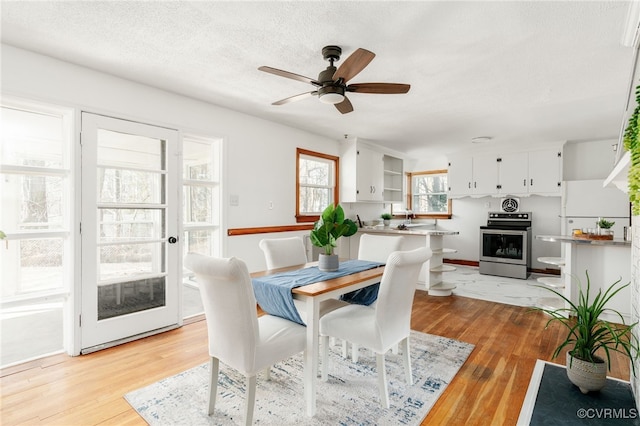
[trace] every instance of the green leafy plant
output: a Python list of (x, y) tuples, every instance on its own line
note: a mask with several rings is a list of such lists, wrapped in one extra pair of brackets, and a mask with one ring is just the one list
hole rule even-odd
[(380, 215), (381, 219), (386, 220), (390, 220), (392, 219), (392, 215), (389, 213), (384, 213)]
[(338, 204), (336, 205), (330, 204), (322, 213), (320, 219), (314, 224), (314, 228), (310, 233), (310, 240), (314, 246), (320, 247), (324, 249), (326, 255), (333, 255), (333, 249), (337, 246), (337, 240), (341, 237), (348, 237), (355, 234), (358, 229), (357, 225), (351, 220), (345, 217), (344, 209)]
[(612, 227), (615, 223), (616, 222), (611, 222), (603, 218), (597, 222), (597, 226), (603, 229), (608, 229)]
[(6, 238), (6, 234), (4, 232), (0, 230), (0, 240), (1, 240)]
[[(606, 362), (607, 367), (610, 371), (611, 365), (610, 352), (616, 352), (624, 354), (631, 360), (638, 358), (640, 351), (639, 341), (631, 330), (639, 323), (625, 325), (623, 316), (617, 311), (606, 307), (607, 303), (618, 293), (631, 284), (620, 285), (621, 278), (603, 292), (600, 288), (592, 301), (590, 297), (590, 278), (586, 270), (587, 285), (585, 293), (580, 285), (578, 302), (574, 303), (554, 289), (543, 287), (559, 296), (569, 307), (556, 309), (534, 308), (551, 316), (545, 327), (554, 322), (562, 324), (568, 330), (565, 340), (561, 342), (555, 350), (552, 357), (557, 357), (564, 347), (570, 346), (569, 353), (575, 358), (594, 363)], [(621, 324), (615, 324), (599, 318), (603, 312), (608, 312), (620, 318)], [(606, 360), (598, 355), (597, 352), (604, 353)], [(634, 375), (635, 375), (635, 364), (631, 363)]]
[(640, 117), (640, 86), (636, 86), (636, 107), (629, 119), (629, 123), (623, 135), (623, 143), (624, 147), (630, 154), (630, 164), (628, 174), (628, 187), (629, 199), (632, 205), (632, 213), (635, 215), (640, 215), (640, 133), (638, 125), (638, 120)]

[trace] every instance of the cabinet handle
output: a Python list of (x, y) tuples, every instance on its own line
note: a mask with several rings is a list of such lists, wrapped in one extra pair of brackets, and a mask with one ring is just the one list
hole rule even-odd
[(530, 186), (533, 186), (533, 179), (531, 179), (530, 182)]
[(474, 188), (476, 188), (476, 183), (474, 180)]
[(523, 182), (523, 186), (527, 187), (526, 186), (526, 179), (524, 179)]
[(468, 187), (470, 190), (471, 186), (471, 182), (468, 183)]

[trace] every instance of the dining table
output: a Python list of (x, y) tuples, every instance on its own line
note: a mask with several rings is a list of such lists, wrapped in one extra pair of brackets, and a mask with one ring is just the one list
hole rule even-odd
[[(380, 282), (384, 271), (384, 266), (381, 265), (373, 268), (300, 286), (291, 289), (292, 298), (304, 301), (306, 309), (303, 319), (306, 325), (306, 346), (304, 356), (304, 392), (307, 416), (312, 417), (316, 412), (316, 386), (318, 378), (319, 352), (319, 326), (320, 306), (321, 302), (334, 298), (338, 298), (342, 295)], [(288, 271), (300, 271), (304, 269), (317, 266), (317, 262), (311, 262), (305, 264), (251, 273), (251, 278), (260, 278)]]

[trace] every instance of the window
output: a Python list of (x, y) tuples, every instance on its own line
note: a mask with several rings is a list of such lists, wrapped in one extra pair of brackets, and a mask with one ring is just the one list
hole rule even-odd
[(408, 174), (409, 200), (409, 208), (416, 217), (447, 218), (451, 218), (451, 202), (447, 196), (447, 170), (432, 170), (434, 171), (414, 172)]
[(72, 266), (71, 251), (71, 235), (72, 183), (71, 170), (72, 112), (64, 109), (14, 100), (4, 100), (1, 109), (2, 124), (0, 158), (0, 192), (2, 196), (2, 211), (0, 215), (0, 228), (8, 235), (8, 242), (2, 242), (0, 254), (0, 286), (2, 290), (0, 302), (61, 294), (68, 291)]
[[(184, 135), (183, 143), (183, 255), (189, 252), (194, 252), (211, 256), (220, 256), (220, 243), (221, 239), (220, 230), (220, 172), (222, 141), (221, 139), (192, 135)], [(187, 319), (202, 314), (204, 310), (201, 301), (198, 284), (194, 279), (194, 273), (183, 268), (183, 318)]]
[(324, 154), (305, 150), (298, 148), (296, 155), (297, 174), (296, 177), (296, 218), (297, 222), (312, 222), (318, 220), (321, 213), (329, 204), (335, 203), (339, 199), (338, 186), (338, 172), (339, 158), (334, 156)]

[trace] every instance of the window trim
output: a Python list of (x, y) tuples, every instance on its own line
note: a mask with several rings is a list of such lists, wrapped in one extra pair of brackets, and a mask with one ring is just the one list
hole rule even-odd
[(334, 169), (335, 177), (334, 181), (333, 200), (335, 206), (339, 201), (340, 174), (339, 173), (339, 157), (300, 148), (296, 148), (296, 164), (295, 171), (296, 175), (295, 208), (295, 217), (297, 223), (305, 223), (318, 221), (321, 215), (309, 215), (300, 213), (300, 174), (299, 176), (300, 159), (301, 155), (311, 156), (333, 161), (334, 163)]
[[(415, 172), (407, 172), (407, 208), (412, 211), (413, 193), (413, 189), (412, 180), (413, 176), (429, 175), (436, 174), (448, 174), (448, 169), (440, 169), (436, 170), (431, 170)], [(413, 215), (415, 218), (436, 219), (451, 219), (452, 215), (452, 199), (447, 196), (447, 213), (427, 214), (422, 213), (418, 214), (414, 213)], [(404, 215), (400, 213), (396, 215), (399, 217)]]

